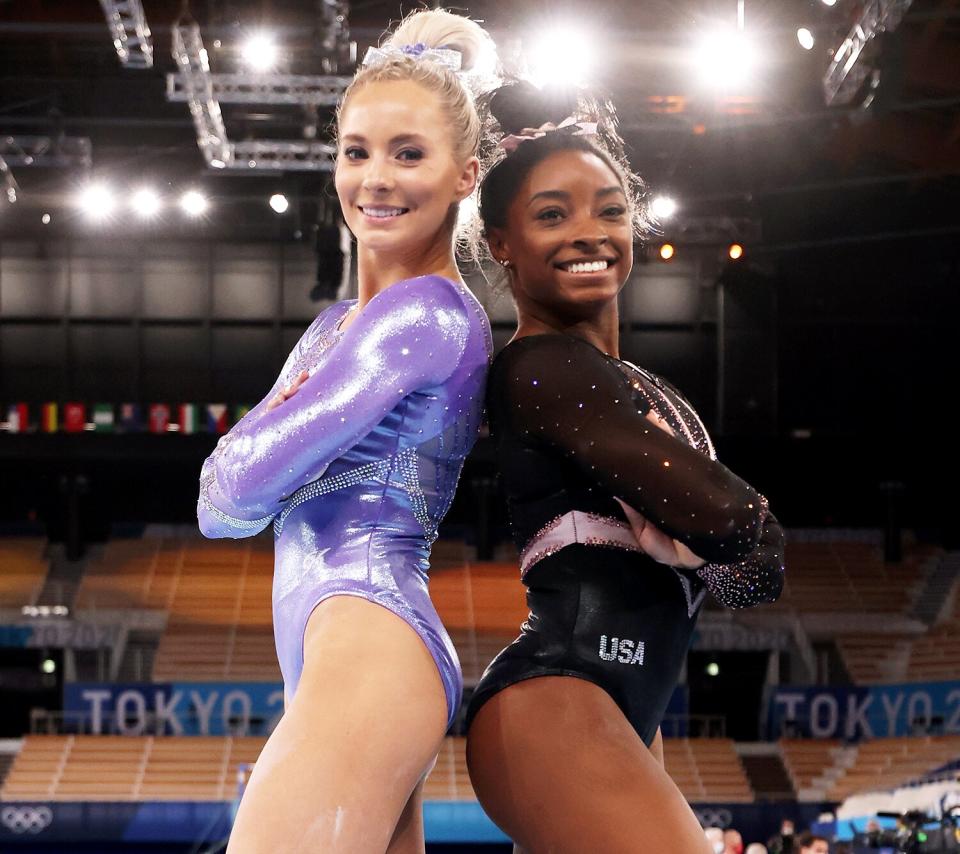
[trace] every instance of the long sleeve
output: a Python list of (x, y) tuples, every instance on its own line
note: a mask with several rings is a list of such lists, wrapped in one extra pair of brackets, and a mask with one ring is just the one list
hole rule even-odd
[(293, 491), (320, 476), (329, 464), (369, 433), (407, 394), (442, 383), (456, 369), (465, 348), (471, 322), (464, 302), (455, 285), (443, 277), (430, 276), (398, 282), (374, 297), (329, 349), (318, 367), (291, 398), (269, 412), (263, 405), (235, 425), (205, 465), (205, 482), (201, 486), (201, 503), (211, 505), (216, 522), (206, 536), (248, 536), (266, 527)]
[(547, 444), (571, 460), (589, 478), (636, 509), (659, 529), (689, 547), (696, 554), (712, 563), (731, 563), (748, 557), (757, 545), (766, 511), (764, 499), (729, 469), (652, 424), (638, 407), (619, 370), (598, 350), (582, 340), (562, 335), (537, 335), (514, 342), (500, 356), (504, 395), (502, 412), (514, 431)]
[(696, 571), (719, 604), (731, 608), (743, 608), (778, 600), (783, 588), (785, 567), (784, 552), (784, 533), (773, 513), (767, 512), (758, 544), (746, 558), (730, 564), (705, 564)]

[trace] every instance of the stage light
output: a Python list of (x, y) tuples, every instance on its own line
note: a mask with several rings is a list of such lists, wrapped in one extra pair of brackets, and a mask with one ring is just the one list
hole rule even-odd
[(285, 213), (289, 207), (289, 202), (286, 196), (280, 193), (274, 193), (269, 200), (269, 205), (276, 213), (281, 214)]
[(664, 220), (673, 216), (677, 209), (677, 203), (672, 197), (660, 195), (654, 198), (651, 204), (651, 213), (659, 220)]
[(162, 205), (161, 199), (158, 193), (150, 187), (142, 187), (135, 192), (131, 200), (131, 207), (136, 214), (142, 218), (150, 218), (156, 215), (159, 211)]
[(181, 196), (180, 203), (181, 208), (191, 217), (198, 217), (205, 213), (209, 207), (209, 203), (206, 197), (197, 191), (192, 190), (186, 192)]
[(716, 677), (719, 673), (720, 668), (717, 662), (709, 662), (706, 667), (706, 674), (712, 677)]
[(94, 219), (104, 219), (112, 213), (117, 202), (111, 188), (103, 183), (97, 182), (87, 185), (81, 192), (78, 199), (79, 206), (84, 213)]
[(704, 35), (698, 41), (695, 54), (702, 81), (713, 88), (726, 89), (743, 85), (748, 81), (758, 62), (757, 49), (743, 31), (728, 29), (721, 29)]
[(728, 255), (731, 260), (739, 260), (743, 256), (744, 250), (741, 244), (733, 243), (728, 247)]
[(660, 257), (665, 261), (669, 261), (674, 256), (675, 252), (674, 246), (669, 243), (665, 243), (660, 246), (659, 251)]
[(584, 32), (582, 27), (566, 26), (551, 30), (536, 38), (529, 47), (529, 77), (536, 86), (542, 88), (548, 85), (560, 87), (571, 86), (581, 86), (587, 82), (594, 63), (593, 55), (590, 49), (591, 39), (590, 34)]
[(802, 47), (806, 50), (811, 50), (816, 42), (812, 32), (807, 27), (802, 27), (797, 30), (797, 38), (800, 45)]
[(831, 7), (835, 5), (837, 1), (838, 0), (823, 0), (821, 1), (825, 4), (824, 5)]
[(272, 36), (265, 33), (259, 33), (250, 37), (243, 45), (241, 52), (244, 64), (252, 71), (265, 72), (274, 68), (279, 57), (279, 49)]
[(47, 225), (51, 222), (51, 215), (48, 213), (44, 213), (41, 218), (42, 224)]
[(50, 658), (47, 658), (42, 661), (41, 667), (42, 671), (46, 674), (51, 674), (55, 672), (56, 668), (56, 664), (54, 660)]

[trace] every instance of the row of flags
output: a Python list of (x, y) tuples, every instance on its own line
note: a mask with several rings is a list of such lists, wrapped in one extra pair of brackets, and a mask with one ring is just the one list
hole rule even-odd
[(0, 423), (0, 429), (12, 433), (40, 432), (45, 433), (67, 432), (144, 433), (164, 434), (170, 432), (189, 434), (201, 432), (223, 434), (249, 411), (249, 405), (236, 405), (231, 409), (225, 404), (217, 403), (201, 406), (191, 403), (183, 403), (173, 407), (165, 403), (154, 403), (146, 407), (133, 403), (96, 403), (89, 407), (83, 402), (67, 402), (61, 406), (54, 402), (41, 404), (37, 422), (31, 420), (32, 413), (29, 404), (21, 402), (8, 405), (5, 422)]

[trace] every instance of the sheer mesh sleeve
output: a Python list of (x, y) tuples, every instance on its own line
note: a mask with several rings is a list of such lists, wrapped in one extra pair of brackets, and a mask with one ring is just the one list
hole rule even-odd
[(501, 355), (502, 412), (514, 432), (546, 444), (568, 457), (591, 479), (644, 515), (651, 523), (710, 563), (732, 563), (748, 557), (757, 545), (767, 507), (759, 494), (730, 470), (652, 424), (638, 408), (628, 384), (602, 353), (584, 341), (564, 335), (529, 336), (511, 344)]
[(203, 532), (209, 536), (248, 536), (265, 527), (282, 507), (282, 502), (299, 487), (321, 475), (328, 465), (370, 432), (408, 393), (443, 382), (457, 367), (469, 336), (470, 320), (463, 300), (453, 283), (436, 275), (398, 282), (372, 299), (294, 396), (269, 412), (264, 406), (240, 421), (222, 441), (204, 468), (200, 499), (217, 522)]
[(735, 563), (723, 564), (708, 563), (697, 570), (697, 575), (703, 580), (713, 596), (721, 605), (731, 608), (743, 608), (778, 600), (783, 587), (785, 567), (784, 554), (784, 533), (778, 521), (772, 513), (767, 512), (758, 544), (746, 558)]

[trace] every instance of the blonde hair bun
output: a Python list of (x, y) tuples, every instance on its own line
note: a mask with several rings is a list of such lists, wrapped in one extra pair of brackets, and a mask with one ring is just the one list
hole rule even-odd
[(422, 44), (429, 48), (444, 48), (456, 50), (461, 54), (461, 70), (472, 76), (488, 78), (496, 74), (496, 48), (489, 34), (477, 23), (469, 18), (440, 9), (417, 10), (408, 15), (387, 38), (383, 45), (401, 48), (408, 45)]

